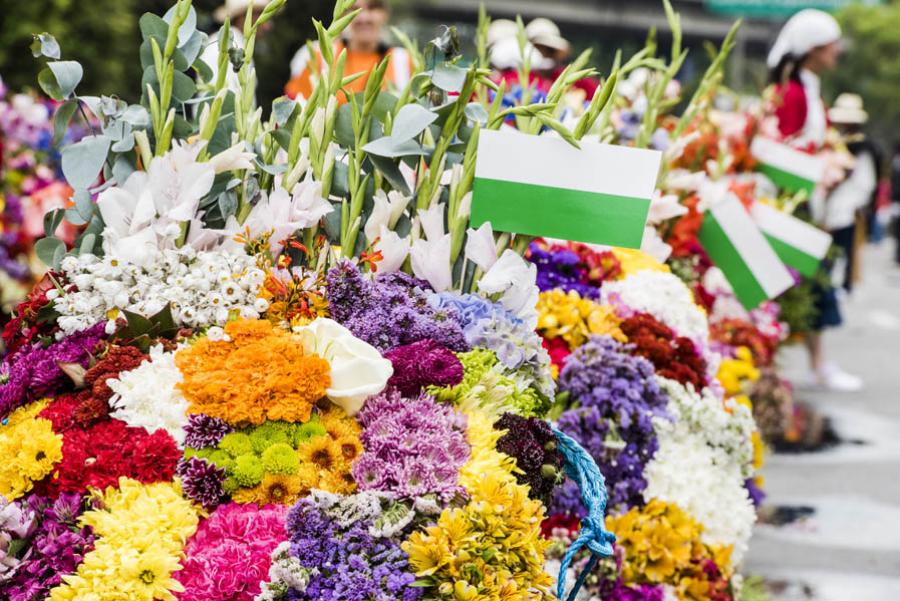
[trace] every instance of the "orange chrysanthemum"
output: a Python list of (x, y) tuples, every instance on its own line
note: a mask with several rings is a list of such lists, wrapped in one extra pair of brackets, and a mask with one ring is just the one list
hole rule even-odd
[(304, 355), (301, 345), (293, 341), (289, 333), (274, 327), (270, 322), (262, 320), (242, 320), (231, 322), (225, 326), (226, 339), (215, 341), (205, 337), (177, 354), (176, 363), (185, 378), (179, 386), (190, 405), (189, 412), (204, 414), (222, 419), (232, 424), (261, 424), (266, 420), (307, 421), (317, 400), (323, 397), (330, 382), (330, 367), (327, 361), (317, 355)]

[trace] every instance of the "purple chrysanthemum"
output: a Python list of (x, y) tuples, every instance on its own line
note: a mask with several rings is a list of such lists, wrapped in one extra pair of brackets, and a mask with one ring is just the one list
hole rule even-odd
[[(667, 395), (657, 385), (652, 364), (645, 359), (628, 354), (627, 347), (607, 336), (593, 336), (588, 342), (574, 351), (569, 357), (559, 379), (560, 389), (570, 394), (570, 401), (576, 408), (565, 411), (559, 419), (559, 428), (582, 445), (597, 462), (606, 480), (611, 508), (619, 504), (638, 505), (643, 503), (642, 493), (647, 484), (643, 476), (644, 467), (657, 451), (658, 443), (653, 424), (653, 418), (666, 418)], [(568, 481), (557, 493), (553, 510), (581, 516), (585, 514), (575, 482)]]
[(75, 333), (46, 347), (39, 343), (24, 348), (5, 358), (0, 366), (0, 418), (4, 417), (17, 408), (29, 402), (61, 392), (71, 382), (60, 366), (61, 364), (74, 363), (87, 369), (93, 351), (98, 342), (104, 337), (104, 324), (98, 324), (88, 329)]
[(464, 351), (469, 349), (459, 324), (448, 313), (431, 307), (423, 290), (427, 288), (427, 283), (403, 274), (388, 274), (368, 281), (355, 266), (345, 261), (329, 270), (326, 278), (327, 296), (332, 317), (350, 330), (356, 336), (384, 352), (393, 348), (429, 338), (454, 351)]
[(190, 457), (179, 462), (176, 473), (181, 478), (183, 491), (185, 495), (208, 511), (213, 509), (221, 503), (224, 497), (224, 482), (227, 474), (224, 469), (197, 457)]
[(214, 447), (226, 435), (232, 432), (233, 428), (226, 422), (220, 419), (202, 414), (192, 414), (188, 416), (188, 422), (184, 427), (186, 434), (185, 441), (185, 445), (190, 448), (199, 449), (207, 447)]
[(394, 371), (388, 383), (407, 396), (414, 396), (427, 386), (432, 385), (440, 387), (455, 386), (463, 380), (463, 366), (454, 353), (432, 340), (428, 339), (395, 348), (384, 354), (392, 363)]
[(412, 399), (402, 397), (398, 390), (390, 389), (369, 399), (358, 417), (364, 429), (360, 437), (364, 451), (351, 470), (360, 490), (379, 490), (391, 492), (403, 497), (413, 497), (436, 493), (446, 499), (460, 493), (462, 489), (458, 484), (458, 471), (469, 458), (470, 448), (466, 440), (466, 417), (450, 406), (439, 402), (424, 394)]

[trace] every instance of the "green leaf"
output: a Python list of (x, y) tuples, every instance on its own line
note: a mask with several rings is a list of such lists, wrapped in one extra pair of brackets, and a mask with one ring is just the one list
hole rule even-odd
[(63, 220), (64, 210), (60, 208), (59, 209), (51, 210), (44, 214), (43, 221), (45, 236), (50, 237), (54, 236), (56, 230)]
[(168, 35), (168, 23), (158, 16), (149, 12), (143, 14), (139, 20), (139, 26), (143, 39), (149, 42), (150, 37), (155, 37), (164, 43)]
[(96, 235), (93, 233), (87, 233), (80, 239), (79, 250), (79, 254), (89, 254), (93, 249), (96, 239)]
[(38, 83), (43, 92), (53, 99), (59, 101), (65, 100), (65, 96), (64, 96), (53, 72), (47, 66), (38, 73)]
[(447, 92), (459, 92), (462, 88), (466, 79), (467, 70), (452, 64), (442, 63), (438, 63), (434, 68), (431, 79), (435, 86)]
[(196, 92), (196, 86), (194, 80), (187, 75), (179, 71), (175, 71), (174, 74), (172, 96), (175, 101), (182, 102), (189, 100)]
[[(131, 162), (127, 155), (119, 155), (114, 162), (112, 169), (112, 175), (116, 182), (121, 186), (135, 170), (134, 166)], [(76, 191), (76, 199), (78, 194)]]
[(53, 122), (53, 128), (54, 132), (52, 142), (53, 146), (58, 146), (64, 137), (72, 117), (78, 108), (78, 100), (71, 98), (58, 107), (54, 115)]
[(408, 156), (423, 156), (429, 153), (424, 148), (417, 143), (411, 140), (398, 143), (394, 141), (391, 137), (387, 136), (373, 141), (364, 146), (362, 150), (367, 153), (374, 155), (393, 158)]
[(126, 338), (135, 338), (146, 334), (150, 332), (153, 325), (150, 320), (139, 314), (122, 308), (122, 312), (127, 321), (127, 325), (124, 329), (117, 333), (117, 337)]
[(40, 34), (33, 34), (34, 40), (31, 45), (32, 54), (36, 58), (42, 56), (53, 59), (59, 59), (61, 55), (60, 47), (56, 39), (49, 33), (44, 32)]
[(73, 208), (65, 209), (65, 217), (68, 222), (76, 226), (80, 226), (89, 222), (83, 218), (77, 210)]
[(286, 151), (287, 151), (290, 145), (291, 139), (291, 132), (284, 129), (278, 129), (271, 133), (280, 147)]
[(94, 211), (94, 205), (91, 200), (91, 196), (87, 190), (83, 189), (75, 191), (72, 198), (75, 205), (74, 209), (81, 217), (85, 223), (91, 219)]
[(201, 59), (196, 59), (192, 66), (203, 83), (210, 83), (213, 78), (214, 74), (210, 66), (206, 62)]
[(422, 106), (418, 104), (407, 104), (401, 108), (394, 120), (390, 137), (394, 143), (399, 144), (412, 139), (418, 135), (427, 127), (437, 119), (437, 115)]
[(118, 153), (123, 153), (131, 151), (135, 145), (135, 140), (130, 127), (126, 123), (127, 133), (122, 138), (121, 140), (112, 145), (111, 150)]
[(67, 250), (62, 240), (54, 237), (47, 237), (39, 240), (34, 245), (35, 251), (39, 259), (51, 268), (57, 267), (57, 256), (61, 260)]
[(62, 98), (68, 98), (74, 91), (83, 76), (83, 67), (76, 61), (55, 61), (48, 63), (47, 67), (52, 71), (59, 88), (59, 92)]
[(140, 105), (133, 105), (128, 106), (123, 112), (120, 118), (122, 121), (131, 125), (132, 129), (145, 129), (150, 127), (150, 115), (146, 108)]
[(65, 147), (62, 151), (62, 170), (70, 186), (75, 189), (87, 189), (96, 179), (106, 159), (110, 144), (109, 138), (102, 136), (89, 136), (84, 138), (79, 142)]
[(394, 188), (406, 195), (411, 194), (408, 186), (397, 164), (392, 160), (388, 158), (370, 154), (366, 157), (373, 165), (385, 178), (391, 185)]
[(199, 31), (195, 31), (187, 43), (180, 48), (179, 49), (189, 66), (195, 64), (208, 40), (208, 36), (204, 33)]

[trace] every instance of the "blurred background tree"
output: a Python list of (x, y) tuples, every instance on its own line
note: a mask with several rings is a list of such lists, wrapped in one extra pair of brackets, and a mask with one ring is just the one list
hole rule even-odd
[[(146, 11), (161, 15), (174, 3), (169, 0), (0, 0), (0, 75), (7, 86), (13, 90), (37, 87), (38, 61), (32, 58), (29, 49), (33, 33), (50, 32), (60, 42), (63, 58), (77, 60), (84, 66), (85, 76), (78, 90), (81, 94), (92, 95), (116, 93), (131, 101), (139, 99), (141, 72), (138, 52), (141, 40), (138, 24), (139, 17)], [(289, 62), (294, 53), (314, 34), (311, 18), (328, 20), (334, 0), (290, 0), (275, 21), (273, 29), (256, 44), (255, 61), (260, 80), (257, 97), (261, 107), (270, 106), (272, 100), (282, 94), (283, 87), (289, 78)], [(212, 14), (223, 0), (194, 0), (193, 4), (198, 14), (198, 27), (209, 34), (219, 28)]]
[(827, 83), (831, 99), (841, 92), (854, 92), (862, 96), (870, 118), (867, 130), (887, 150), (900, 140), (900, 2), (892, 2), (878, 6), (855, 4), (844, 9), (837, 15), (844, 30), (847, 48), (839, 68), (830, 77)]

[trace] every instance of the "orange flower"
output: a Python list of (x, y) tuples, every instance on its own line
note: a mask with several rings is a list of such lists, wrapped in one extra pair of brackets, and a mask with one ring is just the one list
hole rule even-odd
[(215, 341), (204, 338), (177, 354), (176, 363), (185, 378), (179, 386), (190, 404), (189, 413), (201, 413), (222, 419), (232, 424), (260, 424), (267, 420), (282, 420), (301, 423), (309, 420), (313, 406), (323, 396), (330, 383), (330, 365), (317, 355), (304, 355), (301, 345), (294, 342), (289, 333), (274, 327), (270, 322), (262, 320), (239, 320), (225, 326), (226, 339)]

